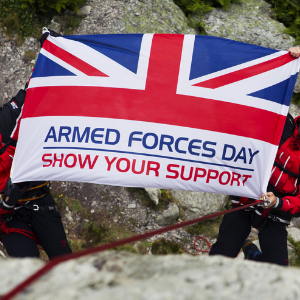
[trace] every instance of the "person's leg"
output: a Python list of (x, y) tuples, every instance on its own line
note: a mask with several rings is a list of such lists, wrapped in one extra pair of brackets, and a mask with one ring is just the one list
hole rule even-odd
[(254, 260), (264, 262), (274, 263), (280, 265), (287, 266), (288, 264), (287, 236), (286, 225), (280, 222), (274, 221), (271, 219), (269, 219), (263, 229), (259, 232), (258, 237), (259, 235), (259, 241), (262, 254), (256, 256)]
[[(20, 258), (27, 257), (39, 257), (39, 252), (36, 241), (25, 235), (26, 234), (12, 232), (9, 234), (2, 232), (1, 236), (2, 242), (7, 252), (10, 257), (16, 257)], [(24, 222), (20, 221), (15, 215), (7, 224), (9, 229), (10, 228), (25, 230), (31, 237), (32, 230), (29, 225)]]
[[(55, 209), (51, 210), (42, 210), (32, 211), (31, 214), (31, 222), (33, 230), (38, 238), (41, 245), (47, 254), (50, 259), (60, 255), (70, 253), (72, 252), (69, 246), (63, 225), (61, 221), (61, 217), (59, 212)], [(44, 206), (48, 206), (46, 205), (54, 206), (55, 202), (50, 194), (47, 194), (42, 200), (34, 203), (40, 203), (37, 205)]]
[(219, 234), (216, 243), (212, 245), (209, 255), (222, 255), (230, 257), (236, 257), (238, 254), (245, 240), (248, 236), (251, 230), (251, 220), (252, 212), (242, 210), (233, 212), (225, 214), (219, 229)]

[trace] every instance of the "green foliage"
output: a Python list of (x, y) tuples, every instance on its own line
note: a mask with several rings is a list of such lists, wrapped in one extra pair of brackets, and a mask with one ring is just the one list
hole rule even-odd
[(165, 192), (162, 193), (162, 198), (158, 205), (155, 205), (155, 204), (150, 198), (144, 188), (126, 188), (128, 192), (130, 192), (135, 197), (140, 199), (141, 203), (146, 206), (154, 210), (155, 211), (162, 211), (167, 208), (170, 201), (168, 192), (164, 190)]
[(212, 238), (216, 238), (218, 236), (219, 228), (223, 218), (223, 216), (219, 216), (219, 217), (205, 221), (197, 223), (196, 225), (190, 226), (185, 228), (186, 232), (190, 234), (197, 235), (201, 235), (208, 236)]
[[(6, 32), (9, 36), (16, 33), (23, 37), (30, 36), (34, 36), (38, 38), (41, 36), (41, 31), (43, 27), (50, 23), (54, 16), (66, 9), (77, 10), (87, 1), (85, 0), (15, 0), (0, 0), (0, 26), (6, 28)], [(74, 22), (78, 22), (79, 18), (69, 18), (68, 23), (68, 28), (74, 28)]]
[(17, 31), (20, 25), (20, 22), (16, 13), (12, 13), (4, 17), (3, 21), (2, 19), (3, 26), (7, 28), (8, 35), (9, 34), (11, 34)]
[(138, 241), (137, 244), (137, 246), (139, 253), (144, 254), (148, 254), (149, 252), (149, 248), (150, 250), (152, 246), (152, 242), (148, 241)]
[[(215, 8), (216, 7), (221, 7), (225, 10), (227, 10), (232, 3), (240, 3), (240, 0), (173, 0), (175, 4), (179, 6), (188, 18), (189, 20), (189, 26), (194, 28), (198, 30), (201, 34), (205, 34), (205, 28), (204, 30), (205, 25), (202, 19), (203, 14), (209, 12)], [(191, 17), (196, 17), (195, 16), (199, 18), (193, 18)]]
[(36, 55), (34, 51), (30, 50), (26, 51), (25, 52), (25, 53), (23, 57), (24, 62), (27, 63), (35, 58), (35, 54)]
[(300, 93), (293, 93), (291, 102), (297, 105), (300, 105)]
[(104, 226), (95, 222), (87, 222), (89, 223), (84, 223), (83, 229), (83, 233), (82, 233), (85, 238), (86, 242), (82, 246), (85, 248), (98, 245), (104, 243), (105, 243), (105, 238), (108, 231)]
[(65, 16), (64, 20), (63, 24), (64, 23), (65, 30), (64, 34), (67, 35), (71, 35), (73, 34), (73, 30), (77, 28), (80, 24), (80, 23), (83, 18), (83, 16), (71, 15), (69, 16)]
[(298, 242), (294, 241), (291, 237), (288, 236), (288, 241), (292, 244), (295, 249), (296, 255), (296, 261), (291, 264), (292, 266), (296, 267), (300, 267), (300, 242)]
[(85, 208), (83, 208), (80, 202), (76, 199), (70, 198), (61, 194), (57, 197), (53, 196), (54, 199), (56, 203), (57, 207), (59, 211), (65, 210), (67, 207), (76, 214), (81, 215), (83, 216), (81, 217), (87, 218), (88, 216), (88, 214)]
[(152, 245), (152, 254), (164, 254), (185, 253), (181, 248), (179, 244), (171, 241), (168, 241), (163, 238), (155, 241)]
[(58, 13), (62, 10), (68, 8), (75, 10), (79, 8), (85, 1), (83, 0), (50, 0), (52, 1), (46, 0), (19, 0), (22, 9), (29, 9), (35, 13), (39, 14), (43, 13), (50, 13), (55, 11)]
[(292, 36), (296, 39), (295, 44), (300, 44), (300, 4), (299, 0), (267, 0), (265, 1), (271, 4), (275, 13), (276, 18), (281, 22), (287, 27), (286, 32), (288, 34)]

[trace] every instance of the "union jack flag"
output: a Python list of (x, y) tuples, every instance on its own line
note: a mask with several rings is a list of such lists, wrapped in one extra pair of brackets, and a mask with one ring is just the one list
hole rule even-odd
[[(234, 193), (247, 196), (260, 193), (266, 185), (284, 124), (299, 68), (299, 61), (295, 60), (286, 52), (215, 37), (173, 34), (119, 34), (111, 35), (48, 37), (44, 43), (31, 79), (21, 122), (27, 120), (26, 130), (39, 127), (41, 119), (55, 125), (54, 120), (73, 128), (70, 124), (76, 124), (75, 118), (82, 125), (81, 117), (95, 119), (111, 128), (115, 123), (120, 136), (119, 149), (113, 149), (103, 142), (103, 148), (96, 150), (124, 154), (129, 161), (134, 157), (155, 158), (159, 160), (159, 178), (149, 179), (149, 174), (131, 177), (126, 173), (127, 179), (107, 180), (104, 174), (101, 180), (88, 178), (83, 181), (132, 186), (154, 186), (206, 191), (231, 193), (222, 185), (218, 188), (183, 180), (167, 181), (169, 162), (187, 162), (186, 169), (196, 163), (204, 165), (217, 166), (219, 172), (229, 169), (241, 169), (248, 172), (257, 173), (255, 183)], [(59, 148), (57, 137), (53, 138), (53, 143), (50, 148), (45, 143), (50, 124), (43, 134), (37, 134), (41, 139), (35, 156), (36, 171), (34, 177), (45, 173), (46, 179), (67, 180), (79, 180), (69, 174), (49, 168), (47, 173), (39, 157), (45, 149), (59, 149), (70, 150), (72, 132), (54, 128), (51, 137), (61, 130), (60, 141), (66, 143)], [(241, 138), (240, 147), (246, 149), (239, 152), (230, 165), (225, 163), (228, 154), (224, 153), (225, 148), (239, 149), (237, 138)], [(27, 168), (18, 166), (22, 171), (15, 170), (15, 180), (28, 180), (32, 165)], [(250, 156), (256, 151), (262, 153), (264, 146), (266, 151), (255, 164), (245, 156), (249, 148)], [(122, 141), (122, 136), (131, 136), (132, 132), (142, 132), (141, 136)], [(259, 187), (253, 192), (249, 192), (257, 183)], [(262, 173), (261, 163), (266, 167), (266, 171)], [(227, 144), (233, 138), (235, 145)], [(134, 146), (140, 139), (142, 145)], [(80, 149), (77, 143), (72, 149)], [(117, 171), (112, 177), (118, 178)], [(127, 129), (126, 135), (120, 131)], [(105, 169), (105, 159), (101, 169)], [(169, 161), (163, 168), (164, 161)], [(145, 136), (153, 140), (146, 140)]]
[[(36, 116), (53, 114), (62, 115), (80, 115), (146, 121), (205, 129), (250, 137), (278, 144), (278, 138), (274, 141), (274, 135), (267, 129), (269, 125), (278, 121), (278, 114), (286, 116), (297, 74), (295, 65), (292, 77), (286, 65), (293, 63), (294, 59), (286, 52), (246, 44), (214, 37), (186, 35), (143, 34), (122, 35), (76, 36), (54, 38), (50, 36), (44, 44), (29, 87), (41, 89), (30, 89), (28, 94), (35, 93), (35, 98), (39, 103), (44, 102), (35, 112)], [(83, 112), (81, 107), (77, 113), (75, 103), (84, 99), (92, 99), (95, 94), (101, 94), (101, 98), (111, 103), (104, 108), (101, 100), (87, 106)], [(120, 107), (126, 107), (126, 111), (120, 111)], [(226, 122), (222, 122), (224, 115), (226, 115)], [(53, 87), (44, 89), (41, 87)]]

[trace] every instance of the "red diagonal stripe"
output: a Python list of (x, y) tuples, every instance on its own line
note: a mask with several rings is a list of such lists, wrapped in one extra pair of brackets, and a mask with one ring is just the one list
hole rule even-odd
[[(22, 118), (50, 116), (80, 116), (140, 121), (194, 128), (252, 138), (264, 141), (273, 144), (278, 145), (285, 118), (284, 116), (275, 113), (252, 107), (210, 99), (198, 98), (176, 94), (170, 99), (163, 94), (154, 98), (150, 94), (146, 94), (145, 91), (134, 91), (127, 89), (122, 89), (91, 87), (40, 87), (36, 88), (28, 89), (26, 99), (30, 99), (24, 107)], [(86, 99), (92, 99), (88, 105), (82, 105), (82, 95), (85, 95)], [(280, 130), (274, 125), (279, 123), (283, 125)], [(236, 126), (236, 124), (243, 124), (243, 126)]]
[(195, 86), (214, 89), (223, 86), (251, 77), (252, 77), (270, 70), (277, 68), (290, 62), (295, 59), (288, 53), (287, 54), (253, 66), (227, 74), (214, 78), (210, 79), (206, 81), (195, 84), (193, 85)]
[(100, 71), (89, 64), (68, 52), (57, 46), (51, 42), (47, 40), (43, 43), (43, 48), (50, 53), (60, 59), (87, 75), (90, 76), (96, 76), (107, 77), (109, 76)]

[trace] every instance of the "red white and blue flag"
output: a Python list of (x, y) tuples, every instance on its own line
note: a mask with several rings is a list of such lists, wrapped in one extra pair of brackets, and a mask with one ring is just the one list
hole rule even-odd
[(37, 180), (77, 181), (122, 186), (178, 189), (255, 197), (265, 192), (289, 106), (300, 65), (300, 59), (294, 59), (286, 52), (243, 43), (217, 37), (171, 34), (113, 34), (107, 35), (48, 37), (41, 50), (27, 92), (22, 118), (12, 177), (13, 182)]

